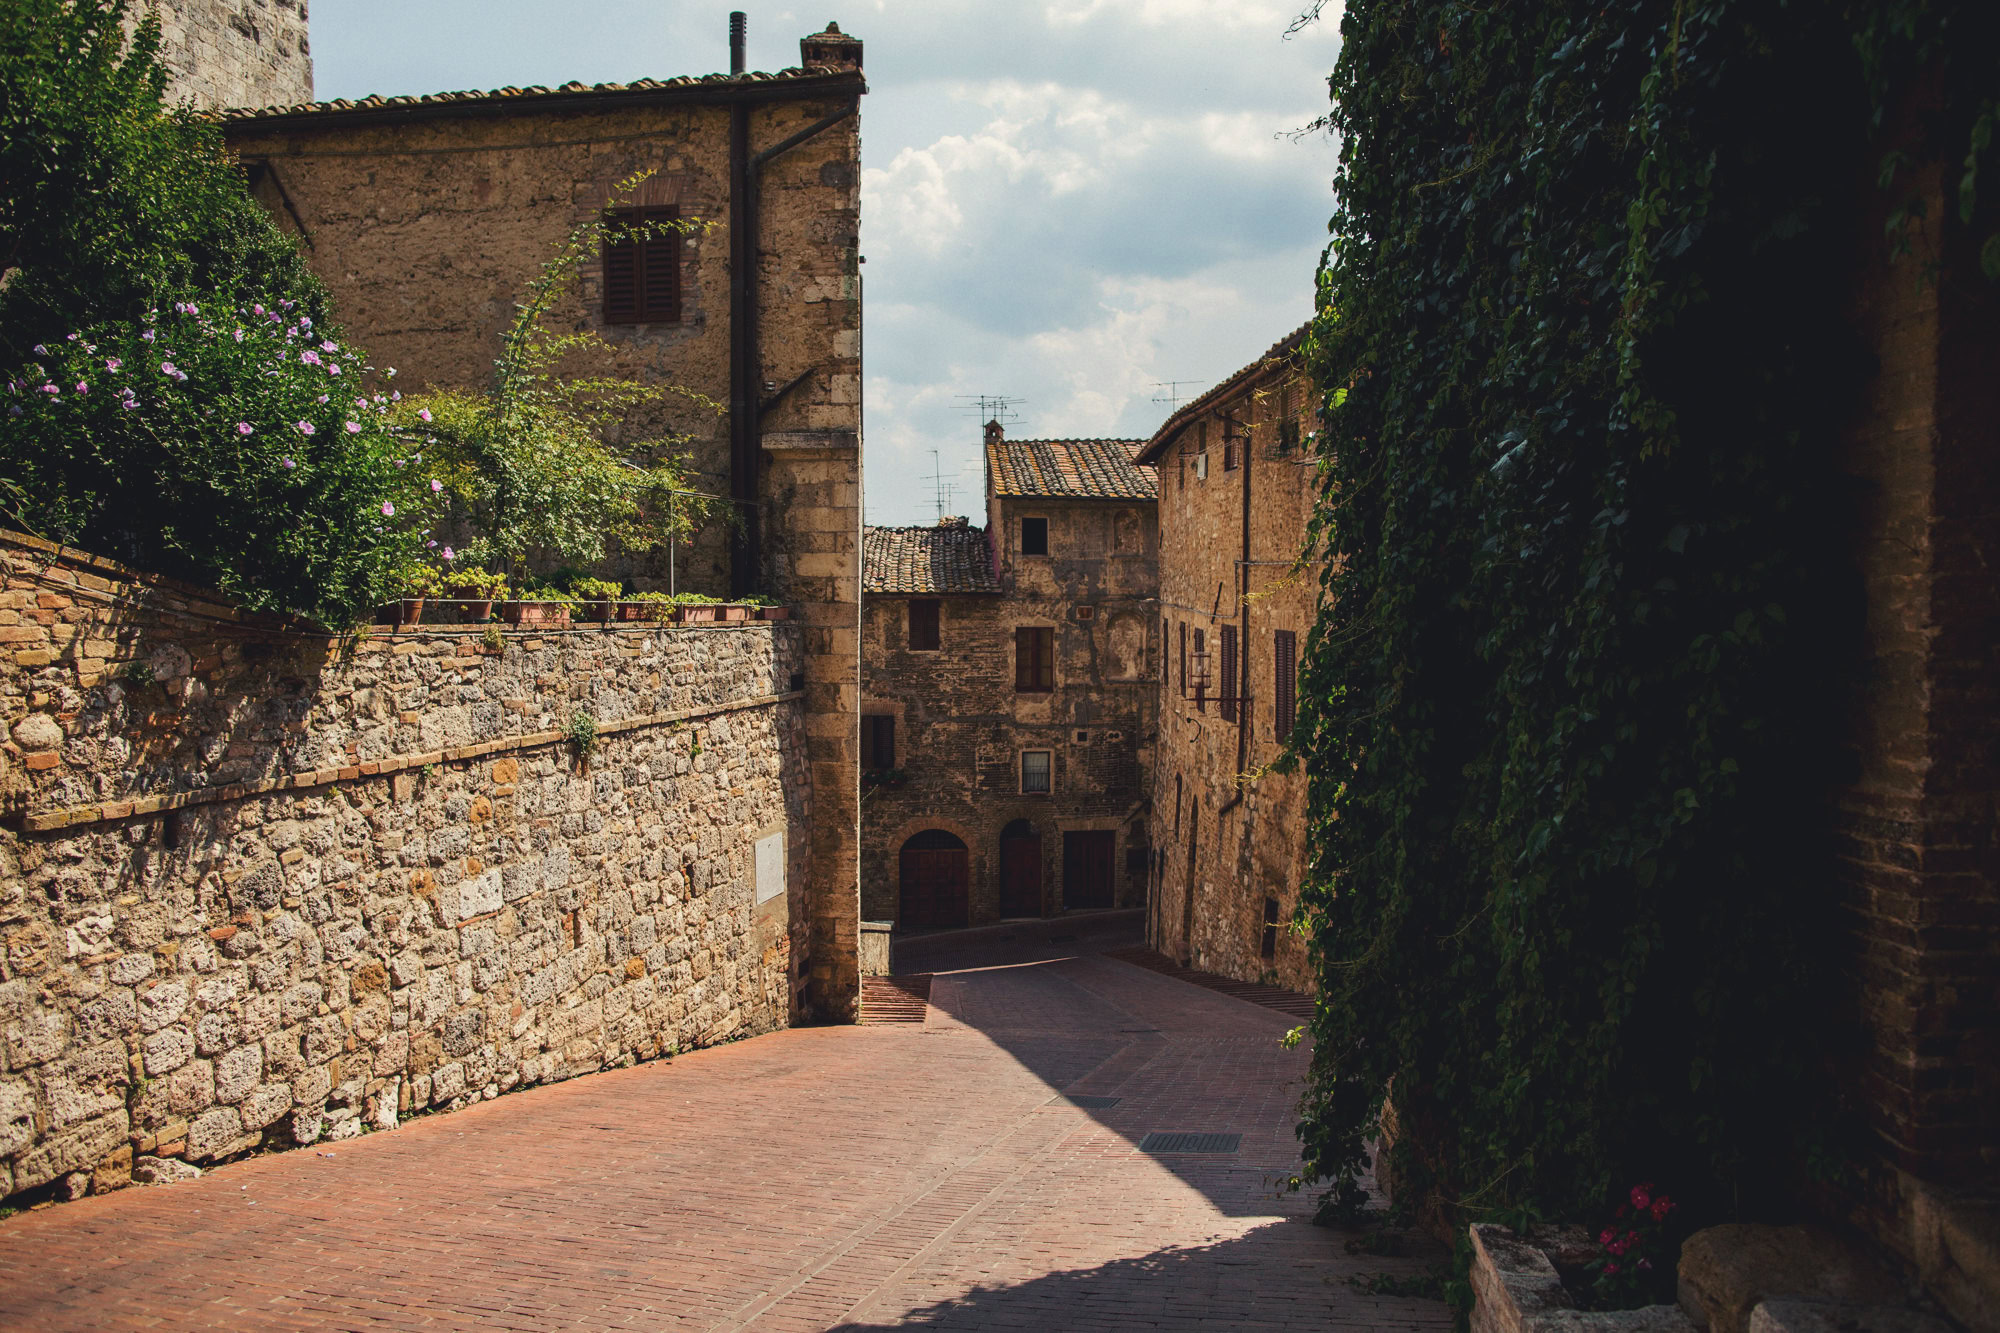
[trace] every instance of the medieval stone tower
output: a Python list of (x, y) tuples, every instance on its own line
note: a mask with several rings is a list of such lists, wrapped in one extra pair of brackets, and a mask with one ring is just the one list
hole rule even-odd
[(313, 100), (313, 78), (308, 36), (308, 0), (139, 0), (133, 14), (157, 13), (162, 28), (162, 60), (171, 73), (169, 100), (189, 100), (206, 109), (296, 104)]

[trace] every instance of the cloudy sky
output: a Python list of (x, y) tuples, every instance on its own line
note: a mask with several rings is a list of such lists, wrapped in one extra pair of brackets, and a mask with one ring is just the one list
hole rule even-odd
[(1336, 149), (1326, 137), (1288, 134), (1320, 114), (1338, 41), (1334, 14), (1287, 40), (1300, 0), (817, 0), (815, 9), (647, 0), (314, 0), (311, 15), (316, 94), (323, 98), (670, 76), (727, 69), (727, 11), (749, 11), (749, 66), (769, 70), (798, 64), (798, 38), (833, 18), (864, 43), (870, 93), (863, 105), (867, 519), (872, 523), (929, 523), (935, 516), (932, 450), (957, 491), (948, 511), (980, 516), (978, 421), (966, 400), (989, 394), (1019, 399), (1008, 433), (1018, 436), (1148, 436), (1169, 411), (1160, 382), (1179, 380), (1182, 400), (1239, 368), (1311, 314), (1312, 276), (1324, 235)]

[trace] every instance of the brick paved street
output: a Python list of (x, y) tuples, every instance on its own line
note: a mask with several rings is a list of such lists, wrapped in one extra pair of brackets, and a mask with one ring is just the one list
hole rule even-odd
[[(1278, 1046), (1290, 1017), (1084, 950), (1132, 943), (1121, 928), (1070, 936), (1054, 924), (981, 939), (917, 941), (898, 962), (938, 969), (924, 1022), (791, 1031), (514, 1095), (365, 1138), (235, 1164), (186, 1185), (132, 1189), (0, 1222), (0, 1326), (8, 1329), (641, 1328), (856, 1330), (910, 1325), (973, 1329), (1434, 1329), (1450, 1324), (1440, 1302), (1362, 1294), (1348, 1275), (1421, 1270), (1418, 1261), (1348, 1256), (1338, 1234), (1308, 1225), (1309, 1201), (1275, 1192), (1297, 1157), (1290, 1126), (1305, 1054)], [(1149, 1130), (1241, 1134), (1232, 1155), (1153, 1156), (1136, 1148)], [(1057, 1093), (1121, 1099), (1110, 1109), (1080, 1110)]]

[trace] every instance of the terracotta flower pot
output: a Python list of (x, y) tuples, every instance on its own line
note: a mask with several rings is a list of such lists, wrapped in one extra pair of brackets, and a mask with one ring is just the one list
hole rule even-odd
[(542, 601), (510, 601), (502, 604), (502, 618), (511, 624), (526, 626), (544, 625), (549, 626), (567, 626), (570, 622), (569, 608), (562, 603)]
[(720, 618), (721, 607), (714, 604), (684, 604), (676, 607), (679, 622), (688, 624), (717, 622)]
[(769, 606), (758, 608), (758, 618), (767, 621), (779, 621), (791, 619), (792, 608), (788, 606)]
[(425, 598), (404, 598), (397, 605), (397, 623), (407, 626), (420, 623), (425, 602)]
[(726, 621), (743, 621), (749, 619), (752, 608), (743, 605), (731, 604), (726, 604), (719, 608), (723, 614), (721, 618)]
[(599, 623), (610, 623), (615, 617), (618, 603), (611, 600), (595, 600), (584, 602), (584, 614), (587, 619)]
[(491, 599), (478, 599), (452, 599), (445, 603), (458, 617), (461, 623), (482, 624), (489, 620), (493, 603)]

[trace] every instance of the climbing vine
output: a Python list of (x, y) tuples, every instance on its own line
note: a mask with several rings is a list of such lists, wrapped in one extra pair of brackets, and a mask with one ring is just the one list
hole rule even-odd
[[(1854, 502), (1835, 465), (1841, 427), (1867, 369), (1847, 318), (1866, 188), (1922, 159), (1965, 161), (1952, 196), (1970, 225), (1997, 92), (1993, 17), (1974, 3), (1827, 7), (1774, 0), (1600, 0), (1501, 5), (1450, 0), (1347, 0), (1328, 125), (1342, 140), (1337, 201), (1307, 356), (1327, 393), (1315, 539), (1331, 559), (1303, 670), (1294, 751), (1309, 777), (1313, 856), (1304, 895), (1321, 982), (1312, 1079), (1301, 1129), (1309, 1171), (1351, 1206), (1378, 1136), (1399, 1197), (1442, 1215), (1586, 1215), (1635, 1178), (1671, 1183), (1695, 1217), (1750, 1207), (1828, 1126), (1816, 1088), (1833, 1037), (1826, 977), (1840, 956), (1827, 799), (1845, 761), (1834, 740), (1851, 692), (1858, 599), (1845, 527)], [(1941, 87), (1921, 145), (1887, 148), (1881, 132), (1921, 75)]]

